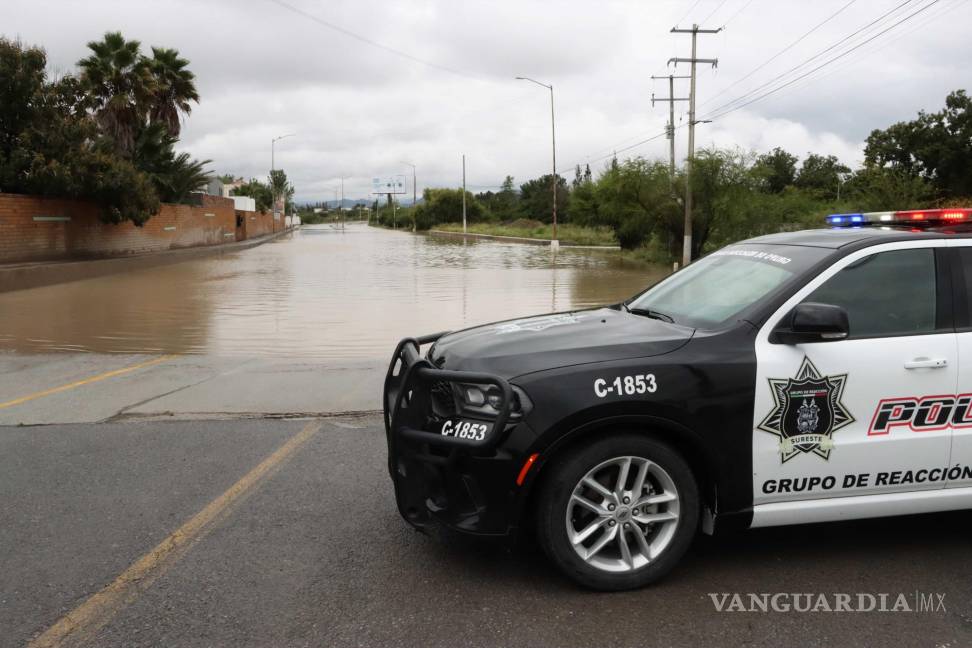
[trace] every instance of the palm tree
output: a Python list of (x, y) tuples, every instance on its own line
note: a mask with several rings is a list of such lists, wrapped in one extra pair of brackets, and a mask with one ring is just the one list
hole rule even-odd
[(203, 189), (211, 179), (211, 175), (204, 167), (212, 161), (208, 160), (201, 161), (192, 159), (188, 153), (181, 153), (171, 161), (165, 179), (166, 189), (162, 192), (163, 200), (179, 203), (184, 202), (188, 197), (190, 193)]
[(119, 151), (130, 156), (138, 130), (145, 123), (148, 107), (155, 91), (154, 84), (147, 60), (140, 54), (140, 42), (136, 40), (126, 40), (120, 32), (107, 32), (102, 41), (89, 41), (88, 46), (92, 54), (78, 62), (82, 72), (81, 77), (91, 96), (96, 118), (104, 133), (112, 137)]
[(276, 203), (282, 196), (286, 205), (286, 200), (294, 195), (294, 191), (293, 187), (288, 180), (285, 171), (280, 169), (276, 169), (271, 171), (268, 181), (268, 186), (270, 190), (273, 202), (272, 207), (276, 210)]
[(154, 79), (154, 88), (149, 116), (151, 121), (164, 123), (169, 134), (177, 138), (180, 132), (180, 114), (188, 115), (191, 111), (191, 102), (198, 102), (199, 98), (194, 81), (195, 75), (187, 69), (189, 61), (180, 57), (176, 49), (152, 47), (153, 56), (148, 61), (148, 67)]
[(134, 144), (132, 155), (132, 162), (138, 170), (144, 172), (151, 181), (162, 202), (179, 203), (184, 202), (192, 192), (197, 191), (204, 187), (211, 177), (205, 167), (211, 160), (193, 160), (188, 153), (176, 154), (174, 149), (177, 139), (169, 134), (164, 123), (153, 121), (139, 131)]

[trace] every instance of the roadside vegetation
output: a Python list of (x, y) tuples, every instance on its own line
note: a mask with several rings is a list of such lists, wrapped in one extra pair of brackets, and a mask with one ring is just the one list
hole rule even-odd
[[(488, 235), (540, 239), (553, 239), (553, 229), (551, 224), (545, 224), (537, 220), (519, 219), (505, 224), (501, 223), (481, 222), (468, 225), (467, 232)], [(608, 246), (617, 246), (618, 242), (613, 230), (604, 226), (589, 227), (573, 224), (558, 224), (557, 238), (563, 245)], [(462, 223), (446, 223), (434, 229), (453, 232), (462, 232)]]
[[(192, 193), (202, 190), (210, 179), (209, 160), (196, 160), (188, 153), (176, 151), (183, 121), (200, 99), (188, 61), (174, 49), (153, 46), (147, 53), (139, 41), (126, 39), (120, 32), (107, 32), (101, 40), (88, 42), (89, 54), (77, 62), (77, 71), (61, 76), (49, 76), (47, 55), (43, 49), (0, 37), (0, 191), (93, 201), (101, 207), (102, 220), (112, 223), (130, 221), (140, 226), (159, 210), (160, 203), (193, 203)], [(294, 192), (283, 171), (278, 171), (265, 183), (253, 179), (238, 192), (255, 198), (259, 208), (270, 209), (273, 194), (292, 198)]]
[(342, 210), (323, 202), (301, 204), (297, 212), (302, 224), (315, 224), (366, 221), (369, 215), (368, 209), (362, 205), (356, 205), (350, 208)]
[[(865, 143), (863, 167), (852, 171), (835, 157), (811, 153), (802, 157), (780, 148), (761, 155), (736, 149), (704, 149), (698, 152), (692, 171), (694, 257), (738, 240), (767, 233), (821, 226), (826, 214), (972, 204), (972, 100), (963, 89), (949, 94), (941, 111), (918, 114), (917, 118), (872, 131)], [(558, 239), (585, 244), (620, 244), (629, 257), (668, 263), (680, 257), (684, 230), (684, 167), (670, 177), (668, 162), (637, 157), (622, 161), (613, 158), (598, 171), (577, 166), (571, 179), (557, 177)], [(470, 232), (551, 239), (552, 177), (548, 174), (519, 185), (508, 175), (498, 192), (466, 193), (466, 209)], [(397, 209), (397, 227), (417, 230), (442, 229), (461, 232), (462, 190), (433, 187), (425, 190), (418, 206)], [(381, 204), (375, 224), (392, 227), (392, 208)]]
[(149, 56), (142, 52), (140, 41), (127, 40), (118, 32), (108, 32), (102, 40), (88, 43), (89, 55), (78, 62), (77, 73), (53, 78), (48, 77), (46, 53), (40, 48), (0, 38), (0, 176), (0, 191), (92, 200), (101, 205), (103, 220), (116, 223), (128, 220), (140, 225), (157, 212), (160, 202), (182, 202), (207, 182), (206, 163), (175, 151), (182, 119), (199, 99), (188, 63), (173, 49), (153, 47)]
[[(267, 183), (252, 178), (241, 186), (232, 190), (231, 195), (253, 197), (257, 211), (268, 211), (272, 209), (274, 195), (284, 199), (284, 213), (294, 213), (294, 201), (295, 187), (290, 183), (284, 170), (275, 169), (270, 172)], [(232, 182), (232, 175), (219, 177), (221, 181)]]

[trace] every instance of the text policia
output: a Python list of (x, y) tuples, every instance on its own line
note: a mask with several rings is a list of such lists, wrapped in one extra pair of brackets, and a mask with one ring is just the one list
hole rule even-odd
[(951, 467), (896, 471), (885, 471), (873, 473), (857, 473), (847, 474), (840, 478), (832, 475), (774, 479), (770, 479), (763, 482), (761, 489), (764, 494), (813, 492), (831, 490), (839, 486), (844, 489), (928, 483), (947, 481), (972, 480), (972, 466), (964, 466), (957, 464)]

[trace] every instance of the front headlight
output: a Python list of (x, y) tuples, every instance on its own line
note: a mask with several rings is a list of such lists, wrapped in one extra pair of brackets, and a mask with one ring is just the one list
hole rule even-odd
[[(455, 384), (456, 398), (463, 412), (476, 415), (495, 417), (503, 405), (503, 395), (501, 390), (494, 385), (462, 384)], [(512, 386), (513, 400), (510, 407), (511, 418), (518, 418), (526, 414), (532, 405), (523, 390), (516, 386)]]

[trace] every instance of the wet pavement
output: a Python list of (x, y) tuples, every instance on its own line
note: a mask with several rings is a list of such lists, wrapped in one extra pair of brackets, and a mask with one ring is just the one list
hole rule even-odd
[(623, 260), (616, 251), (560, 250), (509, 243), (439, 239), (351, 223), (344, 231), (327, 225), (308, 227), (255, 248), (112, 275), (0, 294), (0, 425), (98, 422), (128, 418), (180, 419), (320, 415), (378, 410), (379, 392), (390, 353), (399, 339), (514, 317), (601, 305), (629, 297), (665, 274), (665, 268)]
[(79, 281), (0, 294), (0, 350), (19, 353), (80, 352), (143, 354), (184, 354), (257, 358), (294, 358), (311, 361), (385, 359), (400, 338), (520, 316), (600, 305), (629, 297), (666, 274), (664, 268), (622, 260), (616, 251), (560, 250), (521, 244), (443, 239), (352, 224), (342, 231), (328, 225), (306, 226), (291, 235), (248, 250)]
[[(582, 590), (560, 576), (530, 542), (511, 552), (473, 542), (445, 541), (416, 534), (399, 518), (392, 498), (379, 420), (373, 418), (314, 421), (255, 421), (79, 425), (0, 429), (0, 629), (0, 646), (20, 646), (116, 584), (119, 576), (202, 511), (210, 510), (208, 522), (164, 560), (156, 561), (118, 598), (90, 607), (58, 645), (121, 646), (753, 646), (966, 646), (972, 644), (972, 555), (969, 551), (970, 512), (751, 531), (717, 538), (699, 538), (680, 567), (659, 585), (636, 592), (598, 594)], [(915, 593), (943, 593), (944, 609), (922, 612), (716, 612), (708, 593)], [(317, 426), (307, 440), (227, 506), (213, 512), (209, 507), (309, 426)]]

